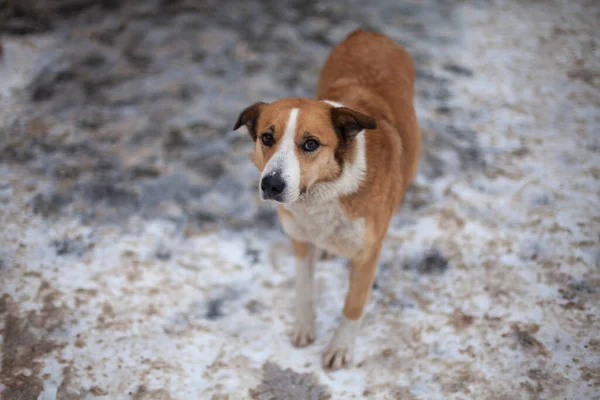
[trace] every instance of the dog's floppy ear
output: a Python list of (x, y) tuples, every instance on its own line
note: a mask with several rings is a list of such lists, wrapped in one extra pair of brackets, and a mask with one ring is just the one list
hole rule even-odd
[(333, 125), (337, 133), (345, 140), (347, 140), (353, 137), (364, 129), (376, 129), (376, 122), (374, 118), (345, 107), (333, 107), (330, 112)]
[(256, 125), (263, 107), (268, 104), (263, 102), (258, 102), (248, 107), (241, 112), (235, 125), (233, 130), (237, 130), (240, 126), (245, 125), (247, 128), (249, 133), (255, 141), (257, 136), (256, 129)]

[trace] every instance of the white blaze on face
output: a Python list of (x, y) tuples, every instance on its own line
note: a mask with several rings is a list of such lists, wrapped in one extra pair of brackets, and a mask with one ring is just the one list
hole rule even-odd
[(299, 108), (293, 108), (290, 113), (286, 126), (277, 151), (271, 158), (264, 168), (261, 179), (269, 175), (280, 174), (285, 183), (285, 188), (281, 197), (282, 203), (288, 203), (293, 202), (299, 197), (300, 173), (300, 166), (296, 151), (295, 137), (297, 128), (297, 123), (299, 112)]
[(345, 107), (342, 104), (334, 101), (326, 100), (324, 100), (322, 101), (332, 106), (333, 107), (339, 108), (340, 107)]

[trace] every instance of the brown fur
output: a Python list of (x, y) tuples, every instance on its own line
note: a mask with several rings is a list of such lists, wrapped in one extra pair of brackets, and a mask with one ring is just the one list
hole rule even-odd
[(317, 92), (318, 98), (337, 101), (353, 109), (375, 117), (379, 128), (374, 132), (370, 132), (367, 141), (367, 155), (368, 165), (366, 183), (359, 192), (340, 199), (347, 213), (355, 218), (365, 218), (367, 225), (365, 247), (352, 261), (351, 285), (344, 310), (346, 317), (353, 320), (360, 317), (373, 281), (379, 253), (390, 219), (400, 205), (408, 185), (415, 175), (420, 149), (420, 134), (413, 105), (414, 87), (414, 65), (408, 53), (386, 36), (358, 30), (354, 32), (331, 53), (323, 69)]

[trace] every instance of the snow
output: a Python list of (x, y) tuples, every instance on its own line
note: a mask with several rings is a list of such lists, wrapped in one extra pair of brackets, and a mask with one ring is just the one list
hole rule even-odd
[[(579, 2), (444, 4), (432, 1), (402, 3), (383, 1), (360, 13), (360, 3), (343, 8), (322, 4), (317, 11), (282, 2), (269, 11), (253, 2), (232, 12), (219, 8), (179, 9), (170, 15), (150, 1), (146, 7), (127, 5), (116, 11), (89, 10), (40, 34), (4, 36), (5, 55), (0, 66), (0, 129), (0, 390), (7, 400), (19, 390), (40, 399), (75, 398), (244, 398), (265, 379), (265, 362), (315, 377), (304, 384), (324, 386), (333, 398), (596, 398), (599, 390), (600, 272), (600, 162), (597, 6)], [(382, 253), (377, 280), (351, 369), (332, 372), (321, 369), (321, 354), (338, 322), (348, 284), (346, 262), (338, 259), (319, 262), (316, 278), (318, 316), (316, 343), (296, 350), (289, 341), (293, 320), (293, 260), (289, 244), (276, 223), (273, 207), (260, 203), (256, 189), (259, 175), (249, 161), (250, 139), (230, 131), (240, 110), (254, 101), (310, 94), (331, 44), (361, 23), (370, 23), (408, 45), (418, 69), (416, 104), (425, 143), (418, 175), (400, 212), (394, 217)], [(136, 26), (114, 31), (110, 22), (135, 15), (143, 31), (161, 14), (167, 22), (131, 49), (132, 64), (149, 57), (149, 66), (131, 72), (127, 63), (118, 65)], [(29, 93), (55, 79), (57, 64), (77, 77), (54, 85), (51, 98), (35, 102)], [(81, 58), (92, 50), (109, 61), (90, 73)], [(116, 106), (85, 94), (80, 80), (109, 98), (130, 102)], [(88, 47), (87, 37), (111, 33), (114, 46)], [(450, 63), (472, 72), (454, 73)], [(178, 97), (185, 86), (199, 87)]]

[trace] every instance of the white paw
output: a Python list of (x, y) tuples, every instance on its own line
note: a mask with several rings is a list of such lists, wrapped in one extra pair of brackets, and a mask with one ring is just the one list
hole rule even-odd
[(348, 366), (352, 363), (355, 339), (360, 328), (361, 320), (348, 320), (344, 317), (341, 323), (323, 354), (323, 364), (324, 368), (336, 370)]
[(297, 322), (295, 326), (294, 332), (291, 339), (292, 344), (296, 347), (304, 347), (314, 342), (315, 338), (315, 326), (314, 322), (310, 323), (301, 323)]
[(352, 357), (353, 349), (347, 346), (345, 347), (339, 347), (334, 343), (330, 343), (326, 349), (323, 355), (323, 364), (324, 368), (336, 370), (350, 365), (352, 361)]

